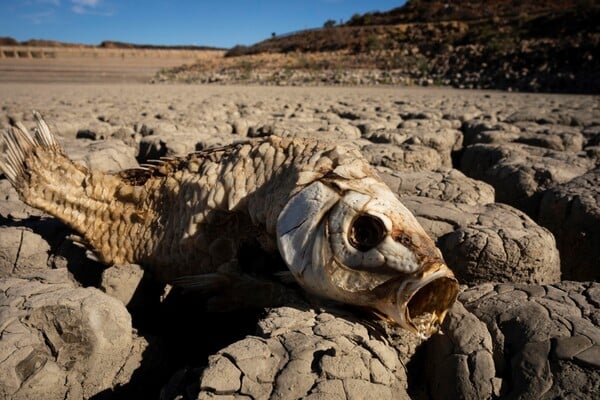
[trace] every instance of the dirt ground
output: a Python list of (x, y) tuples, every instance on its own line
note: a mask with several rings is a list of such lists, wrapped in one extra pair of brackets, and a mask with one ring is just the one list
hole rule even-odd
[(222, 55), (222, 51), (116, 49), (88, 49), (17, 47), (0, 47), (0, 82), (84, 82), (105, 83), (148, 82), (159, 70), (186, 64), (190, 64)]
[[(47, 70), (4, 76), (0, 84), (0, 131), (21, 120), (27, 129), (34, 126), (31, 110), (39, 110), (71, 159), (94, 171), (119, 171), (158, 159), (272, 135), (352, 143), (423, 226), (465, 288), (441, 325), (443, 333), (423, 342), (417, 336), (380, 321), (354, 307), (322, 301), (288, 281), (267, 303), (252, 304), (260, 291), (221, 289), (194, 296), (179, 290), (166, 290), (139, 265), (105, 266), (72, 243), (72, 229), (21, 202), (8, 179), (0, 178), (0, 399), (158, 398), (191, 400), (219, 397), (265, 399), (375, 398), (379, 399), (594, 398), (600, 387), (600, 277), (598, 268), (600, 232), (600, 103), (597, 97), (392, 86), (348, 87), (293, 87), (134, 83), (141, 73), (128, 58), (128, 76), (115, 59), (103, 61), (120, 72), (110, 78), (79, 65), (73, 74), (57, 63), (55, 76)], [(280, 259), (258, 247), (238, 252), (240, 262), (270, 282)], [(35, 60), (11, 59), (31, 66)], [(42, 59), (40, 66), (59, 61)]]

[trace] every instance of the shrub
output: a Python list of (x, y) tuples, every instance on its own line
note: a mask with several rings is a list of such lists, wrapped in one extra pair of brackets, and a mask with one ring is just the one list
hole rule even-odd
[(250, 53), (248, 46), (240, 45), (236, 45), (225, 53), (225, 57), (234, 57), (246, 55)]
[(328, 19), (323, 25), (324, 28), (331, 28), (335, 26), (336, 25), (336, 21), (332, 19)]

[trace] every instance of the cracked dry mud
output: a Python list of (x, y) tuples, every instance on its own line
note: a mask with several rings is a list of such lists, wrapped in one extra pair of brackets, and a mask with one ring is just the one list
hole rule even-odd
[[(221, 313), (206, 311), (207, 299), (157, 286), (139, 265), (103, 267), (67, 238), (72, 232), (58, 221), (22, 203), (6, 180), (0, 178), (0, 399), (158, 398), (165, 399), (376, 399), (592, 398), (600, 392), (600, 237), (599, 230), (600, 98), (589, 96), (538, 95), (432, 89), (372, 88), (295, 88), (114, 85), (1, 85), (0, 129), (19, 119), (32, 127), (31, 109), (40, 110), (72, 158), (95, 169), (115, 171), (155, 159), (271, 134), (316, 137), (355, 143), (436, 241), (464, 288), (443, 324), (443, 333), (424, 341), (353, 308), (315, 299), (290, 283), (276, 305)], [(275, 261), (253, 251), (245, 255), (254, 266), (266, 268)]]
[[(336, 316), (327, 312), (304, 311), (287, 307), (280, 307), (270, 311), (258, 324), (258, 336), (251, 336), (226, 347), (210, 358), (200, 377), (200, 399), (208, 399), (220, 394), (234, 393), (251, 398), (272, 398), (279, 399), (302, 398), (312, 399), (331, 398), (363, 399), (370, 396), (380, 399), (408, 399), (406, 367), (401, 361), (396, 350), (358, 322)], [(406, 333), (405, 339), (416, 344), (419, 340)], [(406, 359), (411, 354), (402, 354)]]

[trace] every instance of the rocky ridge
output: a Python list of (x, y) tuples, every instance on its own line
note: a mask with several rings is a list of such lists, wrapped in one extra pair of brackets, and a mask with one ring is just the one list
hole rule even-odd
[(600, 8), (597, 2), (558, 0), (539, 2), (413, 0), (394, 10), (356, 15), (344, 24), (330, 24), (323, 28), (305, 30), (272, 37), (250, 46), (235, 46), (226, 53), (224, 58), (163, 70), (156, 75), (154, 82), (169, 81), (211, 83), (247, 83), (271, 85), (350, 85), (394, 84), (430, 86), (441, 85), (462, 88), (482, 88), (537, 92), (600, 93), (600, 82), (598, 54), (600, 39), (597, 21), (600, 17)]

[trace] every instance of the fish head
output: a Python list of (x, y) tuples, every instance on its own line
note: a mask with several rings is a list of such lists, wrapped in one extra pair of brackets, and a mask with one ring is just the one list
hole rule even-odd
[(381, 317), (426, 338), (437, 331), (447, 311), (456, 299), (459, 287), (452, 271), (447, 267), (439, 250), (412, 214), (383, 182), (371, 176), (358, 180), (317, 181), (306, 186), (290, 199), (279, 216), (277, 223), (278, 246), (283, 259), (299, 284), (310, 292), (331, 299), (368, 308)]

